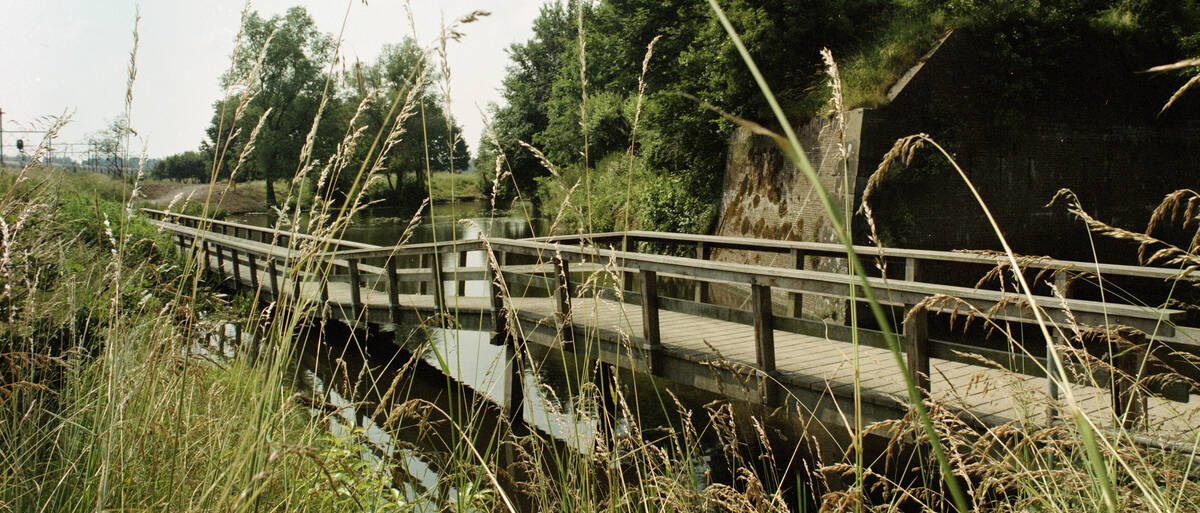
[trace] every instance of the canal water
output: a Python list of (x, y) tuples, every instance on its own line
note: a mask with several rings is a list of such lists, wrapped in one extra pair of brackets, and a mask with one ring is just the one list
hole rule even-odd
[[(372, 417), (384, 395), (380, 390), (405, 372), (405, 397), (431, 401), (470, 402), (469, 396), (501, 402), (506, 373), (505, 348), (489, 345), (490, 332), (419, 327), (399, 327), (428, 343), (422, 354), (410, 355), (390, 345), (391, 336), (357, 339), (347, 330), (342, 334), (326, 333), (300, 343), (300, 383), (316, 397), (323, 397), (338, 409), (339, 418), (329, 426), (335, 433), (344, 434), (354, 425), (354, 435), (363, 438), (365, 459), (388, 457), (408, 464), (394, 479), (411, 498), (443, 495), (437, 502), (455, 498), (456, 490), (440, 485), (437, 463), (415, 455), (405, 456), (396, 452), (410, 443), (399, 440), (396, 430), (383, 429), (387, 419)], [(525, 395), (523, 411), (525, 424), (549, 436), (561, 449), (587, 455), (595, 449), (601, 423), (594, 402), (581, 404), (578, 393), (582, 375), (592, 376), (592, 371), (569, 368), (555, 355), (535, 354), (536, 368), (525, 367), (522, 378)], [(500, 214), (489, 213), (484, 202), (460, 202), (453, 205), (433, 205), (410, 235), (409, 244), (484, 237), (522, 238), (544, 234), (548, 221), (530, 216), (531, 207)], [(676, 432), (682, 419), (675, 402), (659, 396), (614, 412), (614, 435), (628, 434), (629, 430)], [(394, 245), (403, 236), (411, 220), (387, 209), (374, 209), (356, 218), (341, 238), (384, 246)], [(692, 479), (698, 488), (733, 477), (726, 464), (727, 450), (709, 434), (692, 470)], [(482, 280), (465, 282), (465, 296), (486, 296), (488, 284)], [(267, 215), (238, 216), (235, 221), (262, 226), (273, 224)], [(484, 266), (482, 251), (467, 254), (467, 266)], [(690, 421), (700, 426), (706, 421), (700, 403), (691, 402), (697, 413)], [(452, 282), (446, 282), (448, 308), (453, 309), (453, 294), (457, 292)], [(374, 386), (362, 387), (364, 374)], [(623, 387), (646, 385), (622, 383)], [(484, 422), (498, 423), (494, 418)]]

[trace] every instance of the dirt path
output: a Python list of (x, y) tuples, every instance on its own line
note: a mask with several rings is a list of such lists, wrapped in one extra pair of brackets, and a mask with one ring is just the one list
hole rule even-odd
[[(265, 211), (267, 207), (264, 194), (261, 188), (248, 184), (238, 184), (234, 189), (225, 183), (211, 184), (211, 205), (231, 214)], [(158, 207), (166, 207), (174, 202), (177, 211), (184, 202), (202, 204), (209, 195), (210, 184), (191, 184), (168, 182), (157, 182), (143, 185), (142, 194), (146, 201)]]

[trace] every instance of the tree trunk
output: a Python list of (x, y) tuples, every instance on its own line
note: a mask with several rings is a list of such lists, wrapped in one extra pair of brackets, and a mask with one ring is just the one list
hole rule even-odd
[(265, 181), (266, 201), (269, 206), (277, 206), (274, 188), (273, 183), (273, 177), (270, 176), (270, 173), (265, 173)]

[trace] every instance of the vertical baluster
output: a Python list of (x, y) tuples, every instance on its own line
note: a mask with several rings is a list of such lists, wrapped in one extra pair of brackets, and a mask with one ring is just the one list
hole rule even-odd
[(571, 290), (569, 263), (560, 255), (556, 255), (554, 259), (556, 280), (555, 295), (556, 312), (559, 319), (558, 326), (560, 342), (569, 349), (574, 344), (574, 333), (571, 316)]
[[(799, 292), (790, 292), (791, 300), (791, 309), (790, 313), (793, 318), (801, 318), (803, 315), (803, 294)], [(806, 253), (799, 249), (791, 249), (792, 268), (798, 270), (804, 270), (806, 267)]]
[(659, 361), (659, 353), (661, 346), (659, 314), (656, 272), (644, 269), (639, 271), (641, 293), (643, 338), (645, 342), (644, 348), (646, 352), (647, 364), (649, 371), (652, 375), (661, 375), (661, 365)]
[(359, 269), (358, 264), (358, 260), (352, 258), (347, 261), (349, 270), (350, 284), (350, 297), (352, 309), (352, 315), (356, 321), (362, 315), (363, 309), (360, 286), (361, 286)]
[(765, 285), (753, 284), (751, 288), (751, 296), (754, 319), (754, 324), (756, 347), (756, 362), (761, 373), (759, 377), (759, 386), (760, 400), (763, 404), (772, 405), (777, 404), (778, 394), (778, 385), (773, 378), (776, 368), (775, 348), (773, 328), (773, 315), (771, 297), (771, 288)]
[[(695, 281), (694, 301), (700, 303), (708, 303), (710, 300), (709, 296), (710, 292), (710, 284), (706, 281)], [(705, 242), (698, 242), (696, 245), (696, 254), (695, 258), (701, 260), (707, 260), (710, 255), (710, 249)]]

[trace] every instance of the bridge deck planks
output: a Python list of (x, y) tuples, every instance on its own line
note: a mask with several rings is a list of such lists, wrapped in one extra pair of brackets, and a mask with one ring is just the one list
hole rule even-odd
[[(940, 404), (959, 410), (983, 424), (992, 426), (1014, 421), (1044, 424), (1047, 416), (1046, 379), (933, 358), (931, 362), (931, 394)], [(850, 343), (776, 330), (777, 378), (787, 386), (847, 396), (853, 391), (852, 347)], [(663, 349), (672, 354), (715, 361), (720, 357), (737, 366), (755, 367), (754, 326), (663, 310), (659, 311)], [(574, 297), (571, 316), (578, 334), (627, 338), (636, 345), (642, 344), (642, 317), (641, 306), (593, 297)], [(859, 346), (860, 388), (874, 396), (891, 398), (896, 407), (907, 403), (907, 392), (890, 350)], [(1147, 424), (1156, 438), (1180, 440), (1195, 436), (1200, 418), (1200, 402), (1194, 394), (1188, 403), (1176, 403), (1155, 397), (1148, 398)], [(1071, 385), (1077, 403), (1102, 429), (1113, 426), (1110, 394), (1105, 388)], [(553, 326), (554, 303), (550, 297), (512, 297), (506, 303), (522, 318), (540, 320)], [(486, 313), (492, 308), (487, 297), (453, 296), (454, 288), (447, 286), (447, 308), (464, 313)], [(328, 282), (330, 308), (350, 312), (350, 284), (343, 282)], [(400, 308), (430, 314), (434, 308), (433, 295), (400, 294)], [(372, 308), (386, 307), (389, 301), (384, 291), (364, 287), (360, 293), (364, 306)], [(320, 302), (320, 287), (316, 281), (301, 281), (301, 293), (311, 302)], [(258, 265), (258, 284), (267, 292), (269, 277), (264, 265)], [(244, 263), (239, 266), (239, 282), (244, 285), (251, 283), (249, 267)], [(263, 252), (280, 252), (275, 246), (236, 239), (240, 245), (260, 245)], [(280, 287), (289, 294), (293, 285), (281, 268)], [(227, 277), (233, 274), (233, 263), (226, 257), (222, 273)], [(209, 262), (210, 269), (218, 267), (215, 255)], [(1027, 404), (1040, 405), (1033, 411), (1024, 411)], [(535, 271), (535, 266), (520, 266)]]

